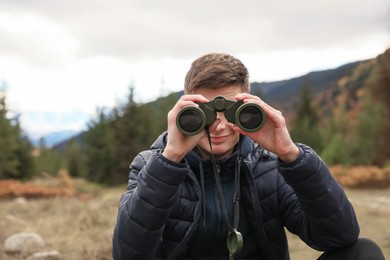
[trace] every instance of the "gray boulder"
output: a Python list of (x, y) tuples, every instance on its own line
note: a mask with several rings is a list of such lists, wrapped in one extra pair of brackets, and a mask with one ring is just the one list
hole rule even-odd
[(39, 250), (45, 246), (45, 244), (43, 240), (40, 235), (37, 234), (32, 232), (20, 232), (22, 233), (17, 233), (10, 236), (5, 240), (4, 245), (5, 252), (9, 254), (13, 254), (25, 252), (35, 252)]

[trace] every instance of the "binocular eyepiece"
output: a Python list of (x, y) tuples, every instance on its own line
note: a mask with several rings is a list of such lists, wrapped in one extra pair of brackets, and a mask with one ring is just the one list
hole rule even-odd
[(224, 112), (226, 120), (229, 122), (237, 125), (246, 132), (254, 132), (260, 129), (264, 124), (266, 115), (262, 108), (258, 105), (254, 103), (248, 103), (244, 104), (243, 100), (235, 101), (226, 99), (222, 96), (218, 96), (206, 103), (195, 102), (199, 105), (199, 108), (191, 106), (183, 108), (178, 114), (176, 120), (177, 126), (181, 133), (188, 136), (197, 134), (203, 130), (207, 124), (208, 125), (214, 122), (217, 116), (217, 112)]

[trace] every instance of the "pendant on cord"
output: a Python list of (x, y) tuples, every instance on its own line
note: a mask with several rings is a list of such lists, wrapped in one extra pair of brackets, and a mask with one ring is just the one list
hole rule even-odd
[(229, 252), (229, 260), (233, 260), (235, 255), (242, 249), (243, 245), (243, 238), (241, 234), (237, 229), (231, 228), (227, 237), (227, 245)]
[(229, 227), (229, 232), (227, 238), (227, 246), (229, 253), (229, 260), (234, 260), (234, 256), (242, 249), (243, 245), (243, 238), (241, 233), (237, 231), (238, 226), (239, 222), (239, 218), (240, 184), (240, 174), (242, 158), (242, 152), (241, 154), (242, 144), (242, 140), (243, 136), (241, 134), (239, 140), (237, 165), (235, 172), (235, 185), (234, 204), (233, 223), (231, 226), (227, 210), (222, 186), (220, 176), (217, 167), (212, 148), (210, 133), (208, 127), (205, 127), (208, 139), (210, 146), (211, 154), (210, 152), (211, 159), (213, 166), (213, 171), (218, 192), (218, 195), (224, 216)]

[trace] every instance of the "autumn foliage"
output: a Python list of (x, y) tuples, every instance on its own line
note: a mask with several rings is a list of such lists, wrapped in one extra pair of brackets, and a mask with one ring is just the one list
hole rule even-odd
[[(79, 196), (72, 184), (72, 181), (68, 175), (64, 174), (60, 175), (57, 177), (55, 185), (49, 185), (37, 182), (26, 183), (16, 180), (0, 180), (0, 198), (14, 198), (18, 197), (29, 198), (44, 198), (60, 196), (64, 197), (73, 196)], [(340, 184), (344, 187), (349, 188), (386, 188), (390, 187), (390, 167), (385, 168), (381, 168), (374, 166), (361, 166), (347, 167), (340, 165), (335, 165), (330, 168), (332, 173)]]
[(54, 187), (47, 187), (38, 185), (30, 184), (26, 184), (19, 181), (13, 180), (2, 180), (0, 183), (0, 198), (10, 198), (15, 197), (34, 198), (43, 197), (66, 196), (71, 196), (75, 194), (75, 191), (69, 188), (59, 187), (58, 188)]
[(7, 179), (9, 180), (0, 180), (0, 198), (11, 198), (15, 197), (32, 198), (52, 197), (61, 196), (72, 196), (76, 194), (75, 190), (71, 183), (71, 180), (69, 176), (66, 172), (60, 172), (57, 178), (51, 179), (46, 179), (46, 183), (32, 182), (28, 183), (20, 182), (22, 181)]
[(390, 187), (390, 167), (382, 168), (375, 166), (363, 166), (345, 167), (340, 165), (336, 165), (331, 167), (331, 171), (341, 185), (345, 187), (352, 188), (386, 188)]

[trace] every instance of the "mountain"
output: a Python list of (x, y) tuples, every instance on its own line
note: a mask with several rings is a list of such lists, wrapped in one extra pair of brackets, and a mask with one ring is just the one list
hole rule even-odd
[(313, 88), (313, 95), (317, 95), (323, 91), (324, 91), (330, 86), (334, 84), (341, 78), (346, 75), (350, 75), (353, 71), (359, 64), (368, 62), (369, 60), (359, 61), (340, 66), (334, 69), (319, 71), (311, 72), (305, 75), (293, 78), (286, 80), (271, 82), (267, 82), (259, 83), (257, 82), (251, 83), (251, 92), (255, 93), (259, 91), (262, 93), (265, 100), (270, 103), (284, 103), (292, 99), (295, 100), (298, 96), (300, 87), (302, 87), (307, 81)]
[(67, 131), (62, 131), (54, 132), (50, 133), (39, 138), (31, 138), (31, 141), (34, 146), (37, 147), (40, 145), (42, 139), (44, 142), (45, 146), (50, 148), (59, 144), (74, 137), (79, 135), (79, 132), (74, 130), (65, 130)]

